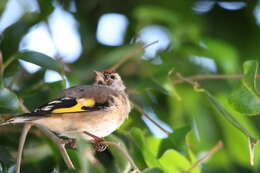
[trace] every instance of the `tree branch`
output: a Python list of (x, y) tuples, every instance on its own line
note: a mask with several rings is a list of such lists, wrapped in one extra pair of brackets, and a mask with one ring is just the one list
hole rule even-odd
[(211, 156), (216, 152), (222, 148), (223, 146), (222, 140), (221, 142), (220, 140), (210, 151), (209, 149), (209, 152), (205, 154), (202, 158), (196, 161), (186, 173), (191, 173), (194, 168), (195, 168), (204, 162)]
[[(0, 53), (0, 80), (3, 81), (3, 77), (4, 69), (3, 58), (1, 50)], [(2, 83), (4, 82), (0, 82), (0, 85), (3, 85)], [(0, 86), (2, 87), (4, 86)]]
[(116, 70), (118, 68), (129, 59), (135, 55), (141, 52), (142, 51), (146, 48), (150, 46), (159, 42), (158, 40), (156, 41), (155, 41), (144, 46), (138, 49), (137, 49), (124, 57), (121, 59), (115, 64), (111, 67), (111, 69)]
[(141, 173), (140, 169), (138, 168), (132, 158), (127, 151), (128, 150), (126, 150), (122, 147), (120, 143), (116, 142), (108, 141), (102, 141), (101, 143), (106, 145), (113, 146), (119, 150), (127, 159), (131, 165), (134, 170), (138, 173)]
[[(183, 78), (190, 81), (206, 80), (210, 80), (211, 79), (215, 80), (228, 79), (239, 79), (243, 78), (243, 75), (242, 74), (230, 75), (217, 75), (219, 74), (215, 75), (205, 74), (199, 74), (201, 75), (197, 75), (186, 77)], [(185, 82), (183, 79), (176, 79), (178, 80), (173, 80), (173, 84), (179, 84)], [(255, 77), (260, 78), (260, 74), (259, 74)]]
[(171, 132), (165, 129), (150, 117), (141, 107), (132, 101), (132, 103), (136, 109), (148, 119), (161, 130), (167, 134), (168, 136)]
[(196, 81), (193, 81), (195, 80), (188, 77), (184, 77), (180, 74), (182, 73), (177, 72), (176, 75), (182, 82), (186, 82), (190, 84), (194, 87), (198, 87), (199, 85), (200, 84)]
[(62, 156), (65, 163), (69, 169), (75, 169), (73, 164), (65, 148), (65, 145), (62, 139), (59, 138), (54, 134), (50, 131), (44, 127), (39, 125), (35, 125), (36, 127), (40, 129), (40, 131), (44, 133), (47, 136), (57, 145)]
[(20, 169), (21, 165), (22, 155), (25, 142), (27, 135), (32, 126), (32, 124), (30, 123), (26, 123), (23, 128), (21, 135), (19, 139), (19, 144), (17, 156), (16, 163), (16, 168), (15, 173), (20, 173)]
[[(38, 129), (51, 139), (57, 146), (58, 147), (61, 154), (65, 163), (69, 169), (74, 169), (74, 166), (65, 148), (65, 143), (64, 145), (63, 140), (59, 139), (57, 136), (47, 129), (46, 128), (39, 125), (35, 125)], [(24, 112), (30, 112), (26, 106), (23, 103), (22, 99), (19, 99), (19, 103), (21, 108), (23, 111)], [(21, 145), (21, 141), (20, 140), (18, 152), (18, 156), (22, 155), (22, 150), (20, 151), (21, 153), (19, 153), (20, 145)], [(16, 169), (18, 169), (18, 163), (17, 161), (17, 165)], [(23, 131), (21, 137), (21, 139), (23, 135), (24, 133)], [(24, 128), (25, 128), (27, 124), (26, 123)], [(19, 171), (20, 169), (20, 164), (19, 166)], [(15, 172), (18, 173), (20, 172)], [(17, 159), (18, 161), (18, 158)]]

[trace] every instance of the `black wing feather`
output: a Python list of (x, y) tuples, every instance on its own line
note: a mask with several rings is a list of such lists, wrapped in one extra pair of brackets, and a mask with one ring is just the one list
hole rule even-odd
[[(49, 114), (51, 114), (54, 109), (63, 108), (68, 108), (76, 105), (77, 103), (77, 102), (76, 98), (64, 97), (62, 98), (60, 98), (49, 103), (41, 106), (37, 108), (31, 113), (27, 114), (30, 116), (41, 116)], [(89, 111), (96, 111), (102, 109), (109, 106), (109, 103), (107, 102), (103, 102), (105, 103), (95, 103), (95, 105), (90, 107), (84, 106), (83, 105), (82, 110)]]

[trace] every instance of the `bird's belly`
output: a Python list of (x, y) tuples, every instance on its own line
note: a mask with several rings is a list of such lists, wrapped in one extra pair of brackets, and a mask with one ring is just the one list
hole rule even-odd
[[(107, 136), (116, 130), (124, 121), (127, 116), (118, 114), (118, 112), (111, 112), (105, 113), (103, 112), (102, 114), (90, 115), (92, 116), (87, 115), (85, 116), (81, 114), (81, 115), (70, 114), (64, 115), (61, 117), (56, 117), (58, 118), (52, 117), (52, 118), (48, 120), (48, 118), (41, 119), (36, 121), (36, 123), (40, 124), (57, 133), (61, 136), (65, 136), (71, 138), (76, 138), (78, 134), (79, 135), (82, 135), (83, 138), (87, 140), (93, 140), (93, 138), (82, 133), (83, 132), (85, 131), (94, 135), (98, 137), (105, 137)], [(80, 118), (76, 116), (81, 116), (81, 118)]]
[[(92, 127), (90, 129), (87, 125), (85, 129), (84, 127), (84, 131), (88, 131), (87, 132), (92, 134), (98, 137), (105, 137), (109, 135), (113, 132), (120, 127), (123, 122), (122, 120), (121, 122), (114, 120), (106, 120), (108, 121), (104, 121), (96, 124), (95, 127)], [(84, 139), (90, 140), (94, 139), (92, 137), (85, 135), (83, 135)]]

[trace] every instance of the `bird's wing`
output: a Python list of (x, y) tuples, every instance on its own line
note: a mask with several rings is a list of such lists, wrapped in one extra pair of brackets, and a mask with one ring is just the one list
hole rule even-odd
[(79, 86), (64, 90), (61, 97), (46, 104), (37, 108), (32, 112), (16, 116), (3, 123), (0, 123), (0, 127), (5, 125), (29, 122), (51, 116), (55, 115), (59, 116), (60, 115), (65, 115), (67, 114), (71, 115), (75, 113), (75, 116), (82, 112), (88, 112), (93, 115), (98, 113), (102, 110), (106, 109), (106, 108), (114, 106), (115, 102), (115, 97), (119, 93), (107, 87), (85, 86)]
[[(66, 89), (63, 93), (62, 97), (61, 97), (46, 104), (37, 108), (31, 113), (28, 115), (34, 116), (38, 115), (41, 116), (50, 114), (71, 113), (75, 112), (92, 111), (96, 111), (110, 106), (113, 101), (113, 95), (117, 95), (115, 91), (109, 88), (105, 87), (98, 87), (80, 86), (77, 88), (73, 87), (74, 88)], [(78, 89), (78, 93), (76, 90)]]
[(46, 104), (37, 108), (32, 112), (16, 116), (4, 123), (0, 124), (0, 126), (4, 125), (20, 123), (29, 122), (40, 119), (46, 117), (63, 115), (75, 113), (75, 116), (80, 114), (77, 113), (84, 112), (89, 112), (89, 115), (98, 113), (102, 110), (106, 109), (115, 105), (116, 103), (115, 97), (117, 97), (121, 94), (119, 92), (107, 87), (90, 87), (86, 86), (86, 87), (81, 88), (81, 93), (75, 91), (75, 87), (67, 89), (62, 93), (61, 97)]

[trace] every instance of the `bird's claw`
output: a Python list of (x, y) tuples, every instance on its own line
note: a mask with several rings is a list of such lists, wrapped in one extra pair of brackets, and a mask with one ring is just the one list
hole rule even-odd
[(101, 152), (105, 151), (108, 146), (107, 145), (102, 143), (104, 140), (104, 139), (94, 135), (88, 132), (84, 131), (85, 134), (93, 138), (94, 139), (93, 141), (95, 150), (99, 152)]
[(108, 146), (107, 145), (102, 143), (103, 142), (95, 142), (94, 145), (96, 151), (101, 152), (105, 151), (106, 150)]

